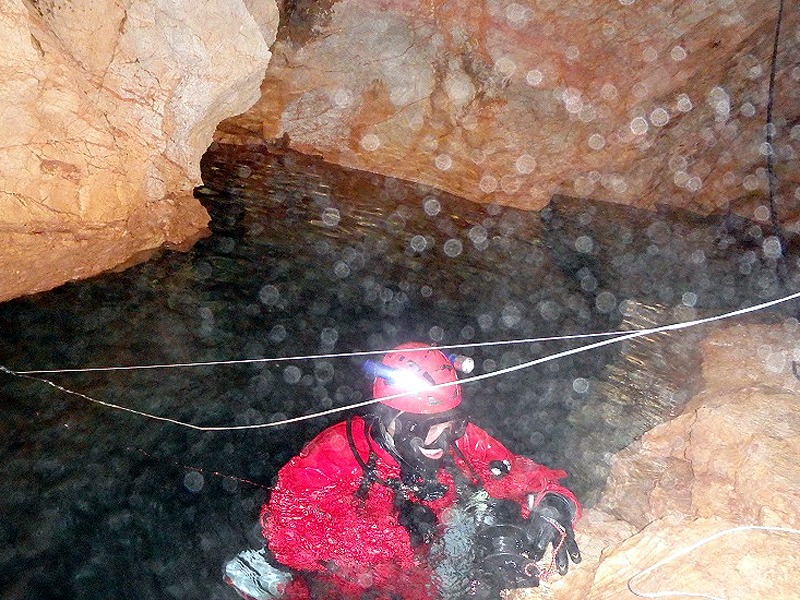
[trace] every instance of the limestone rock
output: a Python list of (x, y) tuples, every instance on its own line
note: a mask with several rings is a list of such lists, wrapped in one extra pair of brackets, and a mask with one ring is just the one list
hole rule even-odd
[[(605, 494), (597, 509), (621, 521), (608, 520), (607, 528), (618, 534), (620, 521), (642, 530), (620, 545), (605, 547), (589, 592), (581, 590), (582, 578), (573, 587), (565, 577), (560, 598), (620, 599), (635, 598), (627, 586), (632, 577), (634, 589), (644, 592), (682, 591), (725, 598), (796, 598), (800, 565), (800, 535), (758, 530), (735, 530), (694, 549), (690, 547), (730, 528), (749, 526), (800, 529), (800, 465), (796, 459), (800, 441), (800, 413), (796, 410), (800, 382), (793, 372), (793, 362), (800, 358), (796, 319), (788, 319), (782, 324), (743, 322), (715, 327), (702, 346), (704, 389), (690, 402), (680, 417), (653, 429), (615, 457)], [(636, 575), (686, 548), (686, 553), (644, 575)], [(600, 535), (594, 523), (585, 533), (592, 539)], [(591, 558), (583, 569), (593, 570)]]
[[(789, 600), (797, 597), (797, 569), (800, 564), (797, 554), (797, 535), (757, 530), (738, 530), (736, 523), (715, 517), (708, 519), (693, 519), (667, 518), (657, 521), (629, 540), (601, 562), (590, 592), (580, 596), (564, 596), (592, 600), (632, 600), (642, 597), (631, 592), (627, 585), (640, 594), (667, 594), (677, 597), (693, 594), (697, 597), (733, 599), (762, 598)], [(694, 549), (693, 544), (704, 544)]]
[(177, 245), (203, 231), (209, 216), (191, 196), (191, 189), (199, 183), (199, 161), (219, 120), (244, 110), (258, 98), (258, 87), (271, 54), (268, 49), (277, 28), (277, 9), (274, 3), (261, 3), (258, 24), (242, 0), (215, 0), (199, 3), (182, 0), (79, 0), (72, 2), (7, 0), (0, 9), (0, 170), (0, 300), (53, 287), (66, 281), (115, 267), (165, 243)]
[[(800, 443), (800, 419), (795, 406), (800, 383), (792, 372), (791, 361), (800, 356), (800, 345), (780, 327), (737, 324), (722, 329), (703, 345), (705, 388), (690, 403), (683, 415), (654, 429), (616, 456), (602, 506), (617, 516), (640, 527), (670, 514), (710, 517), (715, 516), (738, 522), (754, 522), (767, 524), (790, 523), (791, 528), (800, 526), (800, 507), (800, 490), (800, 466), (795, 459)], [(768, 494), (759, 494), (755, 490), (768, 490)]]
[[(593, 584), (595, 573), (599, 564), (608, 548), (616, 547), (636, 534), (637, 530), (633, 525), (610, 515), (600, 510), (591, 508), (585, 511), (576, 534), (582, 557), (581, 563), (570, 565), (567, 575), (562, 577), (555, 575), (554, 579), (541, 585), (538, 596), (528, 594), (533, 598), (577, 599), (585, 598)], [(524, 600), (526, 596), (518, 597), (510, 600)]]
[[(347, 166), (423, 182), (474, 200), (539, 209), (557, 192), (649, 208), (662, 203), (702, 213), (730, 209), (744, 216), (768, 221), (765, 123), (777, 5), (754, 0), (734, 2), (580, 0), (576, 2), (526, 1), (499, 3), (341, 0), (337, 2), (292, 3), (264, 83), (261, 101), (247, 114), (220, 125), (218, 141), (288, 137), (295, 148)], [(779, 221), (788, 226), (800, 217), (798, 152), (800, 105), (800, 38), (794, 33), (800, 23), (800, 11), (786, 8), (776, 68), (774, 157), (779, 190)]]

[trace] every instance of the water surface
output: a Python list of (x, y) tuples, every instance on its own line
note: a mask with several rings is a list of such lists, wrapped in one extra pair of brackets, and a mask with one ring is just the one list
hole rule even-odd
[[(0, 305), (0, 362), (13, 370), (177, 363), (386, 349), (408, 340), (461, 344), (596, 332), (663, 323), (776, 298), (783, 290), (776, 263), (760, 250), (769, 234), (751, 222), (727, 219), (700, 220), (561, 199), (542, 214), (479, 205), (415, 184), (333, 167), (317, 159), (265, 148), (214, 146), (202, 161), (205, 186), (197, 194), (212, 216), (212, 234), (184, 253), (164, 251), (135, 267)], [(226, 432), (199, 432), (93, 404), (42, 383), (3, 375), (0, 379), (0, 592), (3, 598), (234, 598), (221, 581), (221, 563), (254, 539), (257, 513), (278, 468), (318, 431), (348, 412), (270, 429)], [(475, 421), (517, 451), (572, 474), (567, 483), (589, 504), (595, 500), (607, 473), (607, 456), (680, 408), (693, 391), (698, 331), (607, 347), (465, 386), (465, 404)], [(236, 425), (266, 423), (364, 400), (370, 392), (360, 358), (329, 359), (224, 366), (46, 375), (60, 385), (98, 399), (153, 414), (202, 425)], [(588, 342), (574, 340), (463, 349), (477, 361), (476, 373), (488, 373)]]

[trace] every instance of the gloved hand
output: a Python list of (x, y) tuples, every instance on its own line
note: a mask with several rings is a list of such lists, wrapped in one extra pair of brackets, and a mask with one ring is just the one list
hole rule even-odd
[(403, 500), (398, 507), (398, 522), (405, 527), (409, 534), (412, 547), (415, 547), (423, 543), (430, 543), (437, 532), (438, 522), (434, 512), (426, 505), (408, 500)]
[[(527, 537), (531, 545), (533, 559), (537, 561), (541, 559), (545, 552), (548, 545), (552, 545), (555, 553), (555, 564), (559, 574), (564, 575), (568, 572), (569, 559), (576, 564), (581, 563), (581, 555), (575, 539), (572, 523), (574, 515), (574, 507), (568, 499), (558, 494), (550, 493), (545, 495), (539, 503), (531, 509), (526, 528)], [(563, 533), (549, 521), (554, 521), (563, 529)]]

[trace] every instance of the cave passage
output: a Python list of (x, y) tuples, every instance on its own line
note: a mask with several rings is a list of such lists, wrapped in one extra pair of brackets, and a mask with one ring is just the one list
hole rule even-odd
[[(214, 145), (203, 159), (204, 186), (195, 193), (212, 215), (212, 234), (184, 253), (165, 251), (134, 267), (0, 305), (1, 363), (15, 370), (174, 363), (387, 349), (406, 340), (459, 344), (597, 332), (662, 324), (711, 314), (779, 297), (790, 271), (770, 253), (767, 227), (741, 219), (648, 212), (581, 199), (557, 198), (541, 213), (475, 204), (417, 184), (331, 166), (316, 158), (263, 146), (241, 147)], [(316, 433), (348, 412), (272, 429), (203, 433), (92, 405), (43, 384), (2, 375), (0, 383), (0, 595), (4, 598), (131, 598), (232, 599), (232, 592), (221, 581), (222, 562), (253, 541), (258, 509), (278, 468)], [(465, 386), (465, 404), (473, 420), (517, 452), (571, 473), (568, 483), (588, 505), (595, 501), (605, 479), (610, 455), (681, 408), (696, 388), (698, 332), (686, 331), (607, 347)], [(139, 371), (96, 372), (48, 376), (68, 388), (134, 409), (204, 425), (243, 425), (278, 420), (367, 399), (370, 385), (359, 358), (330, 358), (325, 360)], [(581, 339), (463, 349), (482, 374), (589, 342)]]

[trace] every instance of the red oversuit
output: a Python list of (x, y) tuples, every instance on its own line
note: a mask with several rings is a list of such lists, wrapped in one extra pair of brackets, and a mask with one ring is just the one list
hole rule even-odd
[[(334, 425), (322, 432), (280, 470), (277, 483), (262, 511), (261, 524), (270, 550), (281, 564), (301, 573), (313, 574), (314, 591), (309, 591), (302, 577), (295, 577), (286, 593), (286, 598), (360, 598), (367, 589), (374, 593), (369, 598), (401, 598), (405, 600), (428, 600), (438, 597), (431, 581), (431, 571), (426, 562), (427, 545), (412, 548), (406, 528), (399, 524), (393, 502), (395, 491), (379, 482), (401, 477), (397, 461), (370, 437), (361, 418), (353, 417), (350, 442), (345, 422)], [(547, 493), (556, 492), (575, 504), (577, 519), (580, 509), (575, 496), (557, 482), (567, 473), (540, 465), (527, 458), (513, 454), (481, 428), (468, 423), (464, 435), (454, 442), (460, 452), (450, 451), (454, 462), (468, 480), (475, 482), (476, 476), (491, 497), (519, 502), (524, 517), (528, 517), (527, 496), (533, 492), (537, 503)], [(440, 482), (449, 487), (443, 498), (424, 503), (433, 510), (440, 522), (442, 513), (456, 501), (453, 477), (442, 467), (437, 475)], [(363, 466), (354, 454), (354, 449), (365, 464), (373, 452), (378, 481), (372, 484), (366, 497), (359, 497), (357, 492), (364, 476)], [(506, 461), (507, 472), (498, 476), (488, 466), (495, 461)]]

